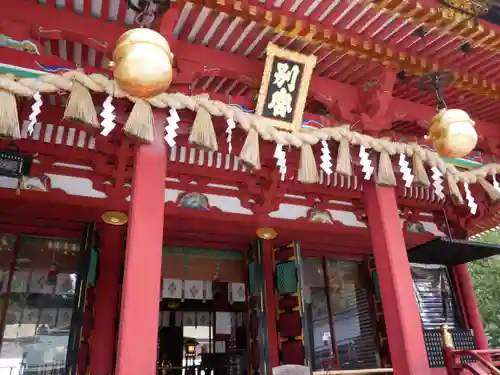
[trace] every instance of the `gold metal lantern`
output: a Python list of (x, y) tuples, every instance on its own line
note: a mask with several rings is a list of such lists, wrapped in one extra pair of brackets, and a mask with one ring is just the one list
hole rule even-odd
[(125, 92), (133, 97), (146, 99), (153, 97), (166, 91), (171, 84), (173, 72), (173, 56), (168, 43), (162, 35), (150, 29), (144, 28), (137, 28), (125, 32), (118, 40), (113, 56), (113, 62), (109, 65), (114, 71), (114, 78), (120, 88)]
[(434, 148), (441, 156), (451, 158), (459, 158), (467, 156), (476, 147), (478, 139), (478, 135), (474, 127), (475, 123), (465, 111), (458, 109), (447, 109), (445, 108), (440, 110), (436, 116), (430, 122), (428, 138), (432, 140)]
[(258, 228), (256, 231), (256, 235), (260, 238), (266, 240), (271, 240), (276, 238), (278, 234), (273, 228), (267, 227), (261, 227), (263, 228)]

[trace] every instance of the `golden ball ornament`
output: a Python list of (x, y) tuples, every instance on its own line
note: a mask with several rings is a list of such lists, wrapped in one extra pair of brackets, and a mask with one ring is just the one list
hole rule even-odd
[(476, 147), (478, 140), (478, 135), (474, 127), (475, 123), (464, 110), (456, 109), (442, 109), (430, 122), (428, 138), (432, 141), (435, 149), (441, 156), (451, 158), (459, 158), (467, 156)]
[(256, 231), (256, 235), (260, 238), (266, 240), (271, 240), (276, 238), (278, 234), (273, 228), (265, 227), (261, 227), (263, 228), (258, 228)]
[(125, 92), (131, 96), (144, 99), (153, 97), (166, 91), (169, 87), (171, 83), (173, 75), (173, 56), (168, 43), (162, 35), (152, 30), (144, 28), (130, 30), (123, 34), (119, 39), (113, 55), (112, 67), (114, 74), (114, 78), (120, 88)]

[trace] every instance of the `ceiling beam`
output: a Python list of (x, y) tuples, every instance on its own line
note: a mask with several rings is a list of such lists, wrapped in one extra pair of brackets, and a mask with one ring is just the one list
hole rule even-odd
[[(179, 42), (177, 53), (181, 61), (179, 65), (182, 69), (182, 61), (197, 62), (206, 68), (206, 75), (215, 74), (232, 77), (255, 87), (259, 86), (263, 70), (264, 62), (246, 57), (234, 55), (228, 52), (212, 49), (203, 46)], [(361, 100), (360, 88), (318, 76), (313, 76), (310, 85), (310, 94), (325, 104), (330, 103), (339, 107), (354, 109), (358, 108)], [(436, 113), (435, 108), (418, 103), (403, 99), (393, 98), (390, 107), (392, 118), (388, 118), (389, 121), (415, 121), (422, 122), (429, 121)], [(475, 125), (479, 133), (486, 137), (500, 137), (500, 127), (495, 124), (478, 120)]]
[(365, 5), (373, 4), (376, 9), (387, 11), (393, 14), (403, 17), (411, 22), (416, 26), (420, 24), (424, 25), (427, 30), (434, 27), (446, 30), (448, 34), (467, 41), (478, 49), (489, 51), (493, 53), (500, 52), (500, 26), (489, 23), (481, 19), (472, 19), (462, 22), (456, 22), (454, 19), (446, 18), (440, 8), (442, 6), (437, 0), (414, 0), (410, 1), (404, 0), (378, 0), (374, 1), (368, 0), (364, 0)]
[[(404, 49), (397, 45), (375, 42), (369, 38), (364, 38), (349, 30), (339, 30), (331, 25), (322, 23), (311, 23), (307, 17), (299, 17), (290, 11), (280, 10), (270, 11), (259, 5), (249, 5), (248, 1), (236, 0), (189, 0), (199, 8), (207, 7), (217, 12), (222, 12), (254, 22), (263, 27), (269, 27), (289, 38), (330, 46), (334, 50), (343, 53), (347, 53), (362, 59), (367, 59), (378, 63), (383, 66), (406, 71), (418, 76), (426, 73), (445, 70), (455, 72), (455, 84), (457, 88), (494, 99), (500, 99), (500, 88), (494, 83), (482, 77), (471, 76), (467, 71), (459, 71), (455, 68), (450, 68), (424, 58), (420, 55), (411, 55)], [(188, 2), (188, 0), (178, 0), (175, 6), (180, 6)]]

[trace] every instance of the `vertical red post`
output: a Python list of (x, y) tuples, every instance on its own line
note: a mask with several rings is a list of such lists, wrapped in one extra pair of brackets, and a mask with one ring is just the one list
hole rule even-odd
[(116, 347), (116, 330), (117, 326), (116, 321), (118, 313), (118, 300), (120, 283), (120, 274), (123, 261), (123, 254), (124, 236), (125, 228), (108, 225), (104, 225), (100, 233), (99, 264), (100, 273), (95, 288), (94, 315), (94, 325), (92, 331), (92, 343), (90, 347), (90, 356), (89, 373), (96, 375), (107, 375), (113, 373), (113, 360)]
[(379, 187), (372, 182), (364, 183), (364, 198), (375, 262), (377, 272), (389, 343), (389, 347), (395, 375), (429, 375), (430, 371), (418, 308), (413, 289), (413, 285), (409, 263), (397, 205), (395, 189), (386, 187)]
[(274, 263), (273, 240), (262, 240), (263, 252), (263, 265), (264, 277), (265, 299), (265, 303), (268, 332), (268, 352), (269, 362), (271, 369), (275, 367), (279, 366), (278, 334), (276, 325), (277, 319), (277, 310), (276, 312), (277, 304), (274, 283)]
[(135, 160), (129, 216), (129, 222), (126, 249), (119, 332), (117, 366), (116, 375), (136, 375), (140, 374), (151, 375), (156, 373), (157, 342), (162, 256), (165, 184), (167, 161), (166, 147), (162, 135), (164, 131), (163, 125), (157, 128), (155, 132), (155, 138), (152, 144), (142, 144), (138, 148)]
[(461, 294), (466, 312), (466, 316), (469, 326), (473, 330), (476, 343), (478, 349), (488, 349), (488, 344), (477, 303), (472, 281), (467, 264), (462, 264), (454, 267), (458, 280)]

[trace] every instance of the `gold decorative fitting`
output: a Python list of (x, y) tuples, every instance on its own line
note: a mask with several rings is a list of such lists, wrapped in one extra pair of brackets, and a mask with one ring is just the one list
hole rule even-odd
[(440, 327), (440, 329), (442, 340), (443, 346), (449, 348), (454, 348), (453, 341), (450, 331), (449, 333), (449, 327), (445, 324)]
[(169, 302), (167, 306), (171, 309), (175, 309), (179, 308), (180, 304), (180, 303), (176, 301), (172, 301), (170, 302)]
[(475, 20), (483, 15), (487, 13), (491, 6), (490, 2), (487, 0), (441, 0), (443, 7), (440, 8), (441, 13), (444, 18), (451, 20), (455, 22), (463, 22), (469, 20)]
[(101, 216), (104, 222), (110, 225), (114, 225), (119, 226), (124, 225), (128, 222), (128, 218), (127, 214), (120, 212), (113, 211), (109, 211), (107, 212), (106, 212)]
[(261, 228), (257, 229), (256, 233), (259, 238), (266, 240), (271, 240), (276, 238), (278, 234), (273, 228), (264, 227), (266, 228)]

